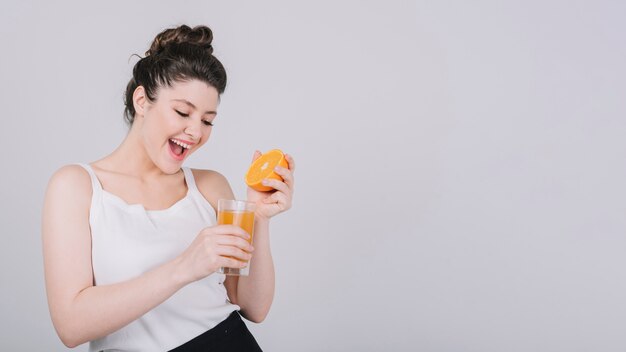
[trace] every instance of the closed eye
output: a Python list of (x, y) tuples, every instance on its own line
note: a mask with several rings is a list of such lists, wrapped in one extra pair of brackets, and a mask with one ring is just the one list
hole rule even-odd
[[(186, 118), (190, 117), (189, 116), (189, 114), (186, 114), (179, 111), (175, 109), (176, 113), (178, 113), (181, 117)], [(203, 124), (207, 126), (212, 126), (214, 125), (211, 121), (205, 120), (203, 120)]]
[(180, 116), (185, 117), (189, 117), (189, 114), (185, 114), (177, 110), (175, 110)]

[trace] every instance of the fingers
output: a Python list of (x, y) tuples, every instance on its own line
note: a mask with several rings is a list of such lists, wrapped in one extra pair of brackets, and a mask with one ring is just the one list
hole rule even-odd
[(219, 225), (209, 228), (211, 232), (217, 235), (231, 235), (239, 237), (245, 240), (248, 240), (252, 237), (248, 233), (239, 226), (231, 225)]
[(208, 237), (210, 237), (209, 241), (214, 243), (214, 253), (220, 256), (221, 265), (225, 267), (245, 267), (250, 259), (251, 259), (254, 248), (249, 242), (250, 235), (238, 226), (232, 225), (218, 225), (210, 229), (213, 230)]
[(263, 154), (260, 151), (256, 150), (253, 155), (252, 162), (253, 162), (261, 156)]
[(291, 170), (292, 174), (295, 170), (295, 166), (296, 168), (295, 162), (292, 156), (288, 154), (285, 154), (285, 158), (287, 161), (289, 165), (289, 170)]
[(235, 247), (229, 246), (223, 246), (218, 249), (217, 254), (221, 256), (229, 258), (247, 262), (248, 261), (252, 258), (252, 254), (248, 252), (242, 250)]
[(254, 249), (252, 245), (248, 241), (238, 237), (230, 235), (221, 235), (216, 238), (216, 243), (222, 246), (227, 246), (235, 248), (239, 248), (245, 251), (252, 252)]
[(247, 261), (243, 261), (227, 257), (223, 257), (222, 259), (222, 263), (221, 267), (230, 268), (243, 268), (249, 265)]
[(218, 225), (204, 228), (190, 245), (181, 255), (181, 268), (189, 282), (198, 280), (217, 271), (220, 267), (241, 268), (246, 267), (251, 259), (254, 248), (249, 242), (251, 238), (249, 234), (240, 227), (232, 225)]
[(294, 183), (293, 171), (289, 169), (278, 166), (274, 169), (274, 170), (276, 174), (280, 175), (283, 179), (283, 180), (287, 185), (290, 189), (293, 189)]
[(277, 204), (281, 210), (285, 210), (291, 207), (291, 202), (289, 197), (285, 194), (281, 192), (275, 192), (270, 196), (264, 199), (262, 203), (269, 204)]
[(254, 248), (250, 243), (250, 235), (240, 227), (233, 225), (218, 225), (207, 229), (205, 240), (209, 246), (215, 246), (210, 244), (212, 243), (216, 244), (218, 248), (222, 248), (218, 250), (218, 254), (233, 255), (229, 252), (224, 252), (224, 248), (231, 248), (234, 250), (241, 251), (246, 253), (253, 252)]
[(286, 193), (290, 193), (290, 188), (286, 182), (284, 182), (274, 179), (264, 179), (262, 182), (263, 185), (271, 187), (278, 191)]

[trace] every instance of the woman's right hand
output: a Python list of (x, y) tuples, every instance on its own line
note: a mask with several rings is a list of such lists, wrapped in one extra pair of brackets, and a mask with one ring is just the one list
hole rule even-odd
[(198, 235), (189, 247), (179, 256), (181, 272), (186, 282), (192, 282), (203, 278), (217, 271), (220, 267), (241, 268), (245, 267), (251, 258), (251, 254), (254, 249), (248, 241), (250, 235), (241, 228), (233, 225), (216, 225), (216, 226), (204, 228)]

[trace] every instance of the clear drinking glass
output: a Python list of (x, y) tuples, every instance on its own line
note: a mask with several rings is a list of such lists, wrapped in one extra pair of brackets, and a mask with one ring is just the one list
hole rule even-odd
[[(241, 200), (234, 200), (220, 199), (218, 202), (218, 207), (217, 224), (232, 224), (240, 227), (251, 235), (248, 243), (252, 244), (253, 240), (253, 232), (255, 208), (255, 203)], [(250, 263), (245, 268), (232, 268), (222, 267), (216, 272), (228, 275), (233, 275), (248, 276)]]

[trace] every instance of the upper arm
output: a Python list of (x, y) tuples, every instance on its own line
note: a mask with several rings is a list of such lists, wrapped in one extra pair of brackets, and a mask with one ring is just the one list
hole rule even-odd
[[(217, 201), (220, 199), (235, 199), (233, 192), (227, 180), (224, 176), (217, 172), (209, 170), (192, 170), (197, 187), (201, 193), (213, 207), (217, 214)], [(227, 276), (224, 283), (230, 303), (237, 304), (237, 296), (238, 276)]]
[(215, 171), (209, 170), (196, 170), (192, 170), (197, 187), (200, 192), (204, 197), (213, 207), (217, 214), (217, 201), (220, 199), (234, 199), (234, 194), (226, 178), (221, 174)]
[(46, 288), (51, 316), (54, 324), (59, 319), (63, 319), (66, 311), (75, 297), (84, 289), (93, 285), (93, 277), (91, 259), (91, 237), (89, 221), (89, 213), (91, 201), (91, 181), (88, 174), (82, 167), (75, 165), (69, 165), (61, 168), (50, 179), (45, 196), (42, 217), (42, 239)]

